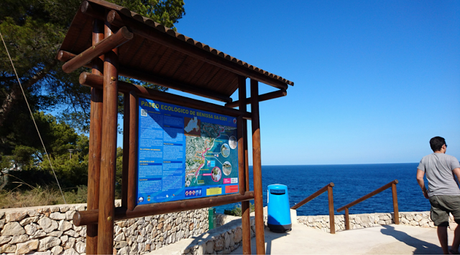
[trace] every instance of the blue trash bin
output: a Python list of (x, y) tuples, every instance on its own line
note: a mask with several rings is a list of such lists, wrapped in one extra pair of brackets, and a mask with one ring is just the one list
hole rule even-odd
[(286, 185), (278, 184), (268, 185), (267, 199), (268, 215), (268, 219), (267, 224), (272, 232), (277, 232), (281, 233), (290, 230), (292, 226), (291, 222), (290, 209), (289, 203), (288, 190)]

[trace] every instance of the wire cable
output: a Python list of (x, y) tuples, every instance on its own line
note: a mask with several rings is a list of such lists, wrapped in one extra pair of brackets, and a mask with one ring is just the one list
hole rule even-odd
[(48, 154), (43, 140), (41, 136), (41, 134), (35, 120), (31, 109), (26, 96), (23, 88), (11, 57), (9, 53), (8, 49), (1, 32), (0, 31), (0, 36), (4, 45), (6, 51), (13, 69), (17, 80), (23, 94), (26, 103), (33, 122), (37, 131), (40, 140), (46, 155), (55, 178), (61, 194), (63, 198), (65, 204), (67, 204), (63, 192), (56, 174), (52, 164), (51, 159)]

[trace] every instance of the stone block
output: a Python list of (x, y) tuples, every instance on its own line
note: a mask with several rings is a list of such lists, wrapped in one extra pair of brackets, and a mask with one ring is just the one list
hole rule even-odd
[(60, 246), (56, 246), (52, 248), (51, 251), (52, 255), (58, 255), (62, 253), (64, 249)]
[(1, 232), (1, 235), (4, 236), (12, 236), (25, 234), (25, 231), (23, 227), (17, 222), (8, 222), (3, 228)]
[(26, 217), (28, 215), (26, 211), (16, 211), (14, 212), (6, 213), (6, 222), (13, 222), (20, 221)]
[(58, 228), (58, 224), (56, 221), (52, 220), (51, 219), (47, 217), (42, 217), (38, 222), (38, 223), (43, 230), (47, 233), (49, 233), (57, 229)]
[(55, 237), (53, 237), (49, 236), (44, 238), (39, 241), (39, 250), (37, 251), (45, 251), (55, 246), (59, 246), (61, 244), (61, 240), (59, 238)]
[(58, 230), (64, 232), (72, 228), (73, 226), (73, 224), (71, 222), (63, 220), (62, 219), (59, 223)]
[(18, 244), (17, 247), (16, 254), (26, 254), (30, 252), (38, 249), (39, 240), (30, 240), (30, 241), (23, 243)]
[(33, 216), (35, 217), (27, 217), (20, 221), (20, 225), (23, 226), (25, 226), (31, 223), (37, 222), (39, 217), (37, 216)]
[(205, 245), (206, 246), (206, 250), (205, 248), (206, 253), (210, 254), (214, 252), (214, 241), (212, 240), (208, 240)]
[(70, 249), (66, 249), (63, 254), (64, 255), (79, 255), (79, 253), (73, 248), (68, 248)]
[(11, 236), (0, 236), (0, 246), (11, 241), (13, 237)]
[(16, 245), (12, 244), (7, 244), (0, 247), (0, 252), (3, 253), (14, 253), (16, 251), (17, 247)]
[(10, 244), (14, 244), (26, 242), (28, 239), (28, 235), (24, 234), (22, 235), (13, 236), (12, 241), (11, 239)]
[(78, 252), (80, 254), (85, 253), (86, 249), (86, 243), (84, 242), (78, 242), (75, 244), (75, 248), (76, 252)]

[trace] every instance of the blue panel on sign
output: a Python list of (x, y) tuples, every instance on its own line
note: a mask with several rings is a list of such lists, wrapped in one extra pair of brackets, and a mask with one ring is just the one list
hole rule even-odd
[(237, 193), (239, 185), (238, 167), (237, 128), (236, 118), (214, 113), (142, 98), (139, 98), (138, 163), (138, 174), (137, 191), (138, 204), (145, 204)]

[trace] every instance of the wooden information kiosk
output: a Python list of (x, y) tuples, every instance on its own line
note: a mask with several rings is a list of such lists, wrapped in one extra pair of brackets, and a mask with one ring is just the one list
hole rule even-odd
[[(174, 31), (117, 5), (100, 0), (88, 0), (83, 2), (72, 22), (57, 57), (63, 63), (63, 71), (70, 73), (83, 66), (91, 68), (91, 72), (85, 72), (80, 75), (80, 83), (92, 88), (91, 103), (90, 141), (88, 180), (88, 211), (77, 212), (74, 217), (74, 225), (87, 225), (86, 254), (113, 254), (114, 221), (123, 219), (217, 206), (242, 201), (243, 253), (251, 254), (250, 233), (249, 200), (255, 200), (256, 248), (258, 254), (265, 254), (261, 168), (259, 102), (285, 96), (287, 89), (293, 82), (253, 66)], [(236, 184), (229, 188), (231, 192), (187, 199), (143, 204), (145, 200), (138, 197), (139, 153), (139, 100), (151, 100), (205, 112), (208, 116), (213, 113), (235, 119), (236, 137), (232, 143), (237, 150), (237, 166), (233, 166), (237, 172)], [(116, 162), (118, 94), (124, 96), (124, 117), (122, 193), (122, 207), (115, 207), (115, 176)], [(118, 80), (119, 76), (133, 78), (222, 102), (222, 106), (151, 89)], [(247, 126), (247, 120), (251, 120), (253, 153), (254, 191), (249, 190)], [(259, 95), (259, 81), (275, 88), (274, 92)], [(250, 78), (250, 97), (247, 97), (246, 82)], [(238, 100), (234, 101), (230, 98), (238, 89)], [(251, 112), (247, 111), (247, 104), (251, 104)], [(216, 176), (221, 177), (219, 171)]]

